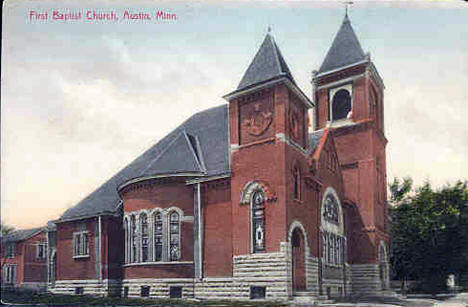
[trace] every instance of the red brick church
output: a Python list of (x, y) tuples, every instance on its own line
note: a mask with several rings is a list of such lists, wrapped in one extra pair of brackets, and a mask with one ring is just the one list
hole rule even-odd
[[(364, 52), (346, 15), (319, 70), (312, 73), (313, 97), (308, 97), (297, 85), (272, 35), (268, 33), (236, 89), (224, 97), (228, 103), (194, 115), (55, 221), (56, 229), (49, 232), (49, 290), (56, 293), (114, 295), (134, 297), (256, 299), (288, 300), (295, 296), (328, 297), (361, 294), (376, 294), (388, 287), (388, 235), (386, 193), (386, 165), (383, 100), (384, 84), (369, 56)], [(313, 119), (308, 115), (313, 107)]]

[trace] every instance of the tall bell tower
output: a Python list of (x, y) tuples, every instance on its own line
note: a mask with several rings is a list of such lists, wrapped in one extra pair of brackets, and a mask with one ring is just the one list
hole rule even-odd
[(370, 55), (364, 52), (354, 31), (347, 13), (318, 72), (314, 71), (313, 76), (314, 98), (317, 108), (315, 112), (314, 127), (317, 130), (329, 128), (335, 140), (338, 156), (344, 179), (348, 227), (348, 261), (351, 266), (351, 276), (354, 292), (365, 293), (374, 293), (388, 288), (388, 238), (386, 188), (386, 157), (385, 150), (387, 142), (384, 130), (384, 86), (383, 81), (372, 61)]

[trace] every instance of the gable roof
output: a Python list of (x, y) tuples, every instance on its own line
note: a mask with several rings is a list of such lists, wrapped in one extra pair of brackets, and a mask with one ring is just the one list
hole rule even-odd
[(319, 131), (315, 131), (308, 134), (308, 151), (307, 149), (308, 154), (310, 154), (315, 151), (315, 150), (318, 146), (320, 141), (321, 140), (325, 130), (317, 130)]
[(319, 73), (325, 72), (359, 62), (366, 59), (365, 54), (354, 31), (347, 14), (344, 19), (339, 30), (336, 35), (332, 44), (319, 70)]
[(192, 176), (211, 176), (229, 173), (230, 169), (229, 159), (228, 112), (227, 105), (221, 105), (195, 114), (157, 143), (150, 148), (76, 205), (66, 210), (59, 220), (65, 220), (117, 212), (121, 201), (117, 191), (119, 186), (124, 183), (136, 178), (167, 174), (193, 173)]
[(1, 241), (3, 242), (1, 243), (6, 243), (17, 242), (25, 240), (33, 236), (42, 231), (45, 231), (45, 228), (41, 227), (38, 228), (26, 229), (17, 230), (13, 231), (2, 237)]
[(262, 44), (251, 63), (244, 74), (236, 90), (236, 92), (272, 79), (276, 77), (284, 76), (291, 80), (294, 84), (295, 82), (289, 69), (281, 53), (272, 36), (268, 32)]

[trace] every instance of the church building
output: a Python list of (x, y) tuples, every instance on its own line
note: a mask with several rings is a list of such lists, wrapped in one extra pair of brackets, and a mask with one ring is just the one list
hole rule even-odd
[(383, 103), (384, 85), (369, 55), (364, 52), (346, 15), (319, 69), (312, 74), (313, 96), (309, 97), (299, 88), (272, 35), (268, 33), (236, 89), (224, 96), (226, 104), (195, 114), (55, 221), (55, 228), (49, 232), (49, 290), (54, 293), (75, 294), (119, 295), (125, 297), (246, 299), (289, 300), (297, 296), (316, 298), (380, 294), (389, 287), (387, 202), (386, 197), (386, 144)]

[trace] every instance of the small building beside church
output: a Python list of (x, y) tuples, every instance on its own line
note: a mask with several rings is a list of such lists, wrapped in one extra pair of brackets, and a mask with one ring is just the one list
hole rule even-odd
[(28, 288), (34, 290), (45, 290), (47, 281), (47, 240), (45, 228), (27, 229), (15, 230), (1, 238), (1, 246), (0, 253), (1, 253), (2, 287)]
[(313, 94), (311, 98), (299, 88), (272, 35), (268, 33), (236, 89), (225, 95), (226, 104), (195, 114), (55, 221), (56, 229), (49, 231), (50, 259), (49, 290), (55, 293), (113, 295), (129, 297), (254, 299), (289, 300), (295, 296), (334, 297), (353, 295), (377, 294), (389, 287), (387, 204), (386, 199), (386, 140), (384, 128), (384, 84), (369, 54), (365, 54), (346, 15), (319, 69), (312, 74)]

